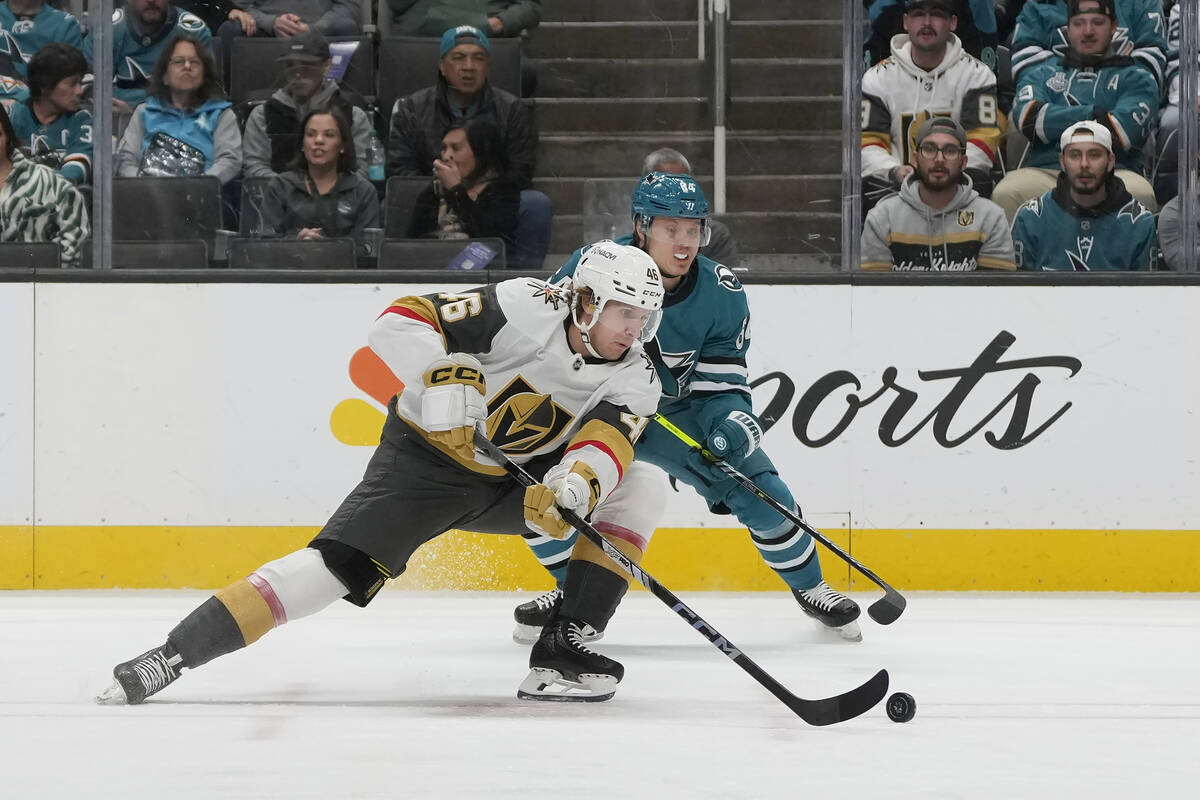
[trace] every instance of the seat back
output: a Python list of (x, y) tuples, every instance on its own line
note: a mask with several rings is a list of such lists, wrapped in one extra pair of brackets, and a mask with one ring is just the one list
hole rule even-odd
[(201, 239), (212, 250), (217, 230), (221, 227), (222, 213), (219, 180), (214, 176), (190, 177), (117, 177), (112, 180), (113, 240), (146, 241)]
[(407, 236), (418, 196), (431, 184), (431, 177), (392, 176), (387, 182), (385, 192), (384, 221), (384, 236), (388, 238), (399, 239)]
[(2, 242), (0, 246), (0, 270), (9, 269), (56, 269), (60, 267), (60, 251), (56, 242)]
[(585, 179), (582, 185), (582, 194), (583, 242), (592, 243), (605, 239), (615, 239), (620, 236), (632, 233), (634, 229), (630, 208), (630, 198), (635, 181), (624, 179), (619, 180)]
[[(286, 51), (289, 43), (286, 38), (268, 37), (236, 37), (231, 48), (229, 85), (231, 101), (235, 108), (243, 108), (244, 104), (268, 99), (272, 93), (283, 86), (281, 66), (276, 59)], [(329, 37), (330, 47), (340, 42), (357, 42), (340, 84), (368, 99), (374, 97), (376, 84), (374, 42), (370, 35)]]
[(266, 239), (234, 238), (230, 244), (228, 265), (230, 269), (356, 269), (356, 243), (350, 238), (332, 238), (312, 240), (288, 239)]
[[(205, 242), (198, 239), (185, 240), (131, 241), (112, 241), (112, 266), (117, 269), (206, 269), (209, 265), (209, 251)], [(89, 240), (83, 251), (81, 266), (91, 269), (93, 261), (91, 244)]]
[[(482, 244), (496, 253), (492, 261), (486, 265), (486, 269), (501, 269), (507, 266), (506, 250), (503, 240), (497, 237), (466, 240), (407, 239), (385, 239), (380, 248), (378, 269), (445, 269), (460, 256), (469, 245), (476, 242)], [(464, 265), (459, 268), (469, 268)]]
[(262, 218), (262, 211), (268, 186), (274, 178), (261, 177), (243, 178), (240, 203), (239, 224), (239, 233), (243, 236), (261, 236), (265, 233)]
[[(438, 73), (440, 38), (426, 37), (393, 36), (380, 39), (378, 71), (379, 75), (378, 106), (386, 124), (397, 99), (434, 84)], [(519, 97), (521, 93), (520, 38), (491, 38), (489, 82), (494, 86), (509, 92)]]

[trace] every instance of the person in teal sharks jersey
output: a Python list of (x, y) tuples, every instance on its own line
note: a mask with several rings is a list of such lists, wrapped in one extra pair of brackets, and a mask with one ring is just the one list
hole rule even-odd
[[(667, 291), (655, 354), (664, 388), (658, 413), (748, 477), (779, 502), (799, 511), (790, 491), (762, 447), (763, 427), (753, 412), (746, 362), (750, 341), (750, 315), (744, 287), (730, 268), (698, 254), (709, 238), (709, 205), (696, 179), (690, 175), (653, 172), (643, 176), (631, 198), (635, 233), (616, 239), (617, 244), (635, 245), (650, 254), (661, 271)], [(860, 640), (858, 604), (825, 584), (812, 536), (721, 471), (663, 426), (649, 422), (635, 445), (636, 458), (653, 464), (697, 491), (715, 513), (733, 514), (748, 530), (762, 557), (790, 589), (804, 611), (848, 640)], [(533, 641), (542, 625), (552, 622), (563, 600), (561, 589), (575, 534), (561, 541), (526, 533), (526, 540), (542, 564), (553, 574), (559, 587), (515, 609), (516, 641)], [(551, 280), (554, 284), (568, 280), (588, 246), (576, 251)], [(621, 594), (610, 602), (614, 611)]]

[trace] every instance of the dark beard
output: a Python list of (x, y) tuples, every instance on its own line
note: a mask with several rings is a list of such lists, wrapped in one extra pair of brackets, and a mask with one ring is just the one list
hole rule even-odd
[(935, 191), (940, 191), (956, 185), (959, 181), (959, 175), (951, 171), (947, 171), (946, 176), (934, 178), (924, 169), (917, 167), (916, 172), (919, 182), (928, 189)]

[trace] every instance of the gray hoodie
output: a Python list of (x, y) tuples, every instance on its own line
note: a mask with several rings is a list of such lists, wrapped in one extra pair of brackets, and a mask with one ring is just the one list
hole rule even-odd
[(898, 194), (886, 198), (871, 209), (864, 224), (861, 242), (861, 267), (866, 270), (925, 271), (965, 271), (978, 269), (1015, 270), (1014, 250), (1006, 218), (1000, 206), (979, 196), (972, 186), (969, 176), (963, 175), (955, 197), (940, 211), (925, 204), (918, 193), (919, 184), (914, 173), (905, 181)]
[[(273, 177), (277, 174), (272, 168), (272, 148), (266, 125), (265, 104), (260, 103), (252, 111), (247, 119), (242, 138), (243, 167), (245, 177)], [(297, 121), (301, 120), (312, 108), (328, 107), (330, 98), (338, 89), (338, 84), (327, 79), (309, 101), (301, 107), (284, 87), (276, 91), (271, 97), (286, 106), (295, 109)], [(366, 112), (354, 105), (352, 113), (351, 127), (358, 159), (358, 171), (364, 178), (368, 177), (365, 156), (372, 124)]]

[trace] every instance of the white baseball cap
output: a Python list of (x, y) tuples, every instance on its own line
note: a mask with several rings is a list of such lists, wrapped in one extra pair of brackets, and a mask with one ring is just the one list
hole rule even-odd
[(1090, 120), (1085, 120), (1073, 124), (1066, 129), (1060, 138), (1060, 152), (1070, 144), (1078, 142), (1088, 143), (1093, 142), (1102, 146), (1111, 153), (1113, 152), (1111, 133), (1107, 127), (1097, 122)]

